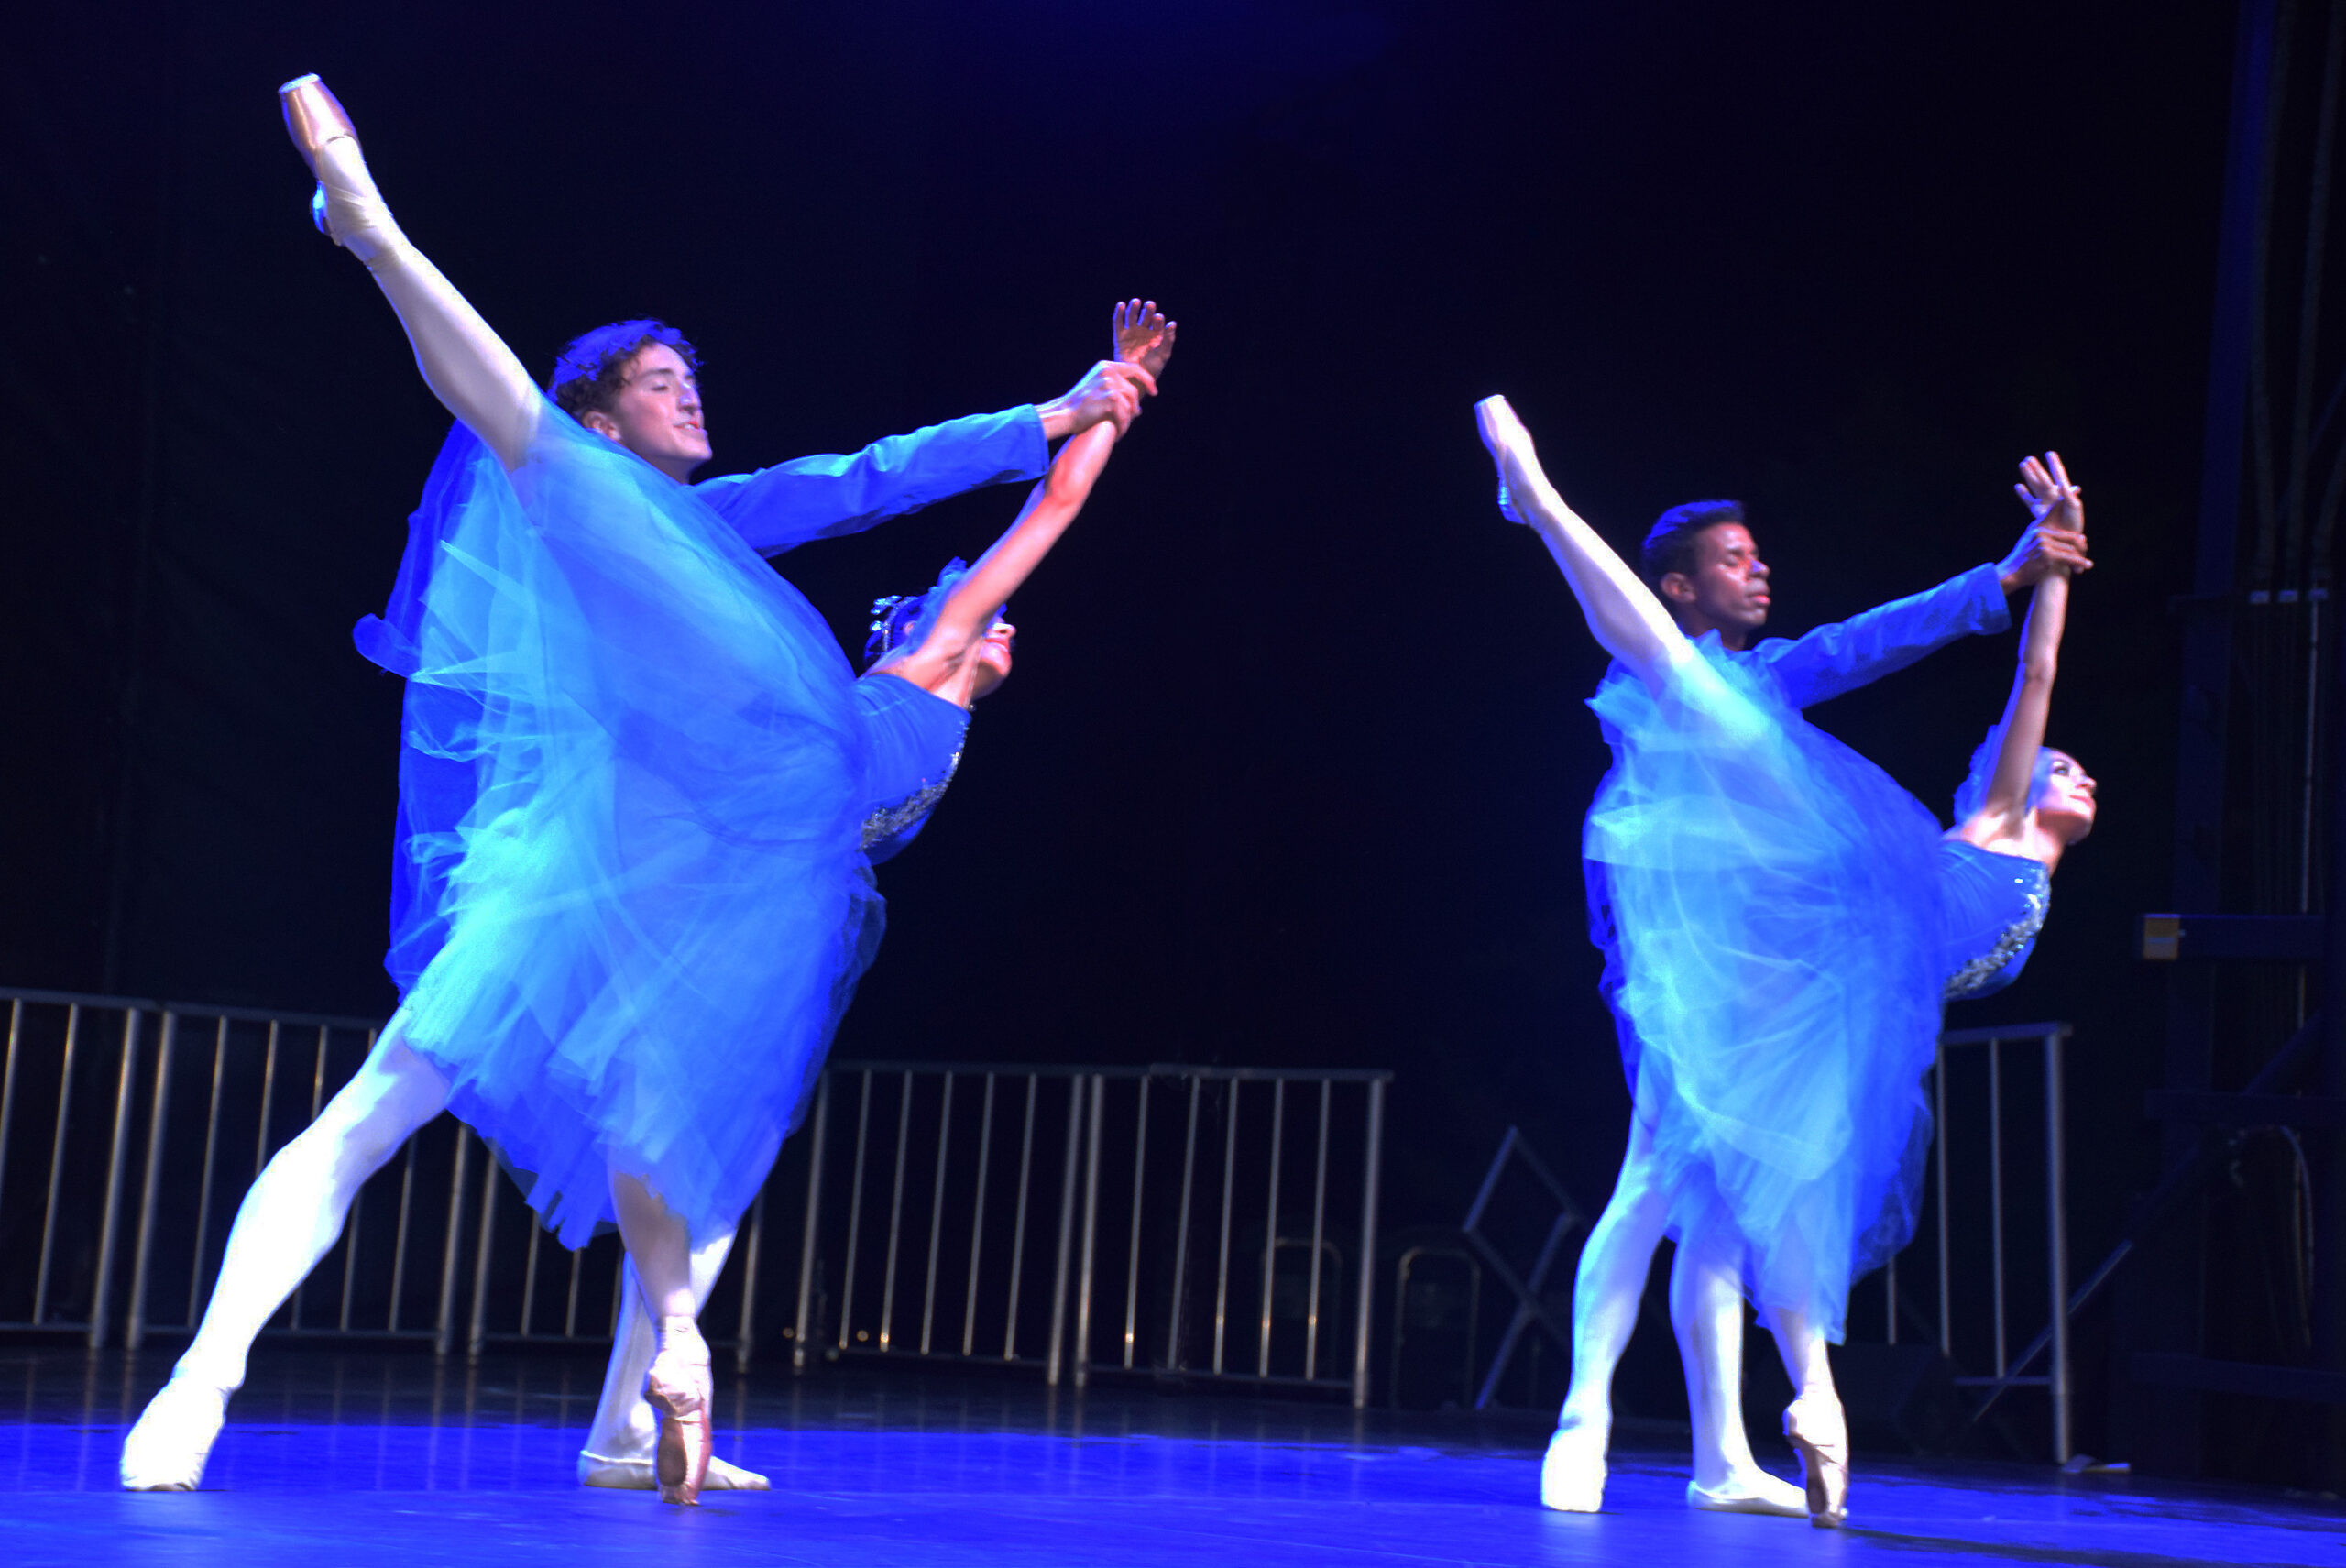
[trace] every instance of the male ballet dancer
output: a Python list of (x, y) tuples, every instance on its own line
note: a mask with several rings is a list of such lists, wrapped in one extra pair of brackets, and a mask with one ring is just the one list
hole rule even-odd
[[(274, 1155), (242, 1202), (205, 1314), (190, 1347), (125, 1441), (119, 1477), (128, 1490), (189, 1490), (197, 1486), (255, 1336), (338, 1238), (358, 1188), (448, 1102), (446, 1081), (399, 1039), (387, 1037), (312, 1125)], [(1139, 367), (1102, 360), (1061, 398), (886, 438), (853, 455), (817, 456), (702, 482), (711, 503), (761, 553), (773, 555), (811, 539), (851, 532), (977, 486), (1036, 478), (1048, 464), (1047, 443), (1104, 421), (1125, 426), (1154, 383)], [(352, 141), (325, 208), (333, 238), (359, 256), (400, 313), (429, 384), (493, 449), (520, 451), (543, 400), (519, 364), (443, 277), (407, 243), (376, 192)], [(586, 334), (561, 355), (551, 392), (565, 411), (682, 483), (712, 456), (690, 346), (671, 328), (639, 320)], [(653, 1420), (641, 1395), (654, 1349), (652, 1324), (630, 1267), (612, 1367), (578, 1472), (586, 1484), (652, 1488)], [(296, 144), (347, 137), (347, 121), (313, 77), (281, 90)], [(691, 1290), (705, 1302), (733, 1240), (729, 1233), (705, 1239), (690, 1255)], [(712, 1461), (704, 1487), (764, 1487), (765, 1478)], [(404, 992), (431, 955), (394, 948), (385, 962)], [(436, 932), (413, 927), (423, 948), (439, 940)]]
[[(1640, 572), (1689, 639), (1716, 635), (1732, 658), (1769, 669), (1793, 707), (1804, 708), (1891, 674), (1964, 635), (2001, 631), (2010, 624), (2005, 599), (2059, 567), (2089, 570), (2083, 533), (2033, 523), (2001, 562), (1973, 568), (1935, 587), (1792, 639), (1754, 640), (1768, 616), (1770, 576), (1738, 502), (1690, 502), (1664, 511), (1643, 543)], [(1609, 1431), (1611, 1379), (1634, 1326), (1653, 1253), (1665, 1229), (1670, 1200), (1656, 1170), (1646, 1124), (1634, 1114), (1616, 1187), (1583, 1249), (1574, 1283), (1572, 1380), (1541, 1468), (1541, 1501), (1551, 1509), (1594, 1513), (1601, 1507)], [(1683, 1249), (1672, 1266), (1669, 1302), (1686, 1380), (1695, 1459), (1686, 1497), (1694, 1508), (1805, 1518), (1809, 1511), (1803, 1490), (1761, 1470), (1749, 1445), (1740, 1409), (1743, 1303), (1732, 1266), (1701, 1266)], [(1584, 861), (1591, 939), (1605, 956), (1601, 989), (1614, 1013), (1623, 1059), (1634, 1092), (1640, 1044), (1618, 997), (1626, 977), (1602, 865)]]

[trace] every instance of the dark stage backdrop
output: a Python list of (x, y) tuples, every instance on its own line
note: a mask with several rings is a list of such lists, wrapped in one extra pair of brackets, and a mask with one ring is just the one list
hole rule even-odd
[[(2096, 1256), (2155, 1153), (2141, 1114), (2161, 991), (2130, 958), (2131, 916), (2166, 904), (2176, 593), (2185, 588), (2231, 30), (2225, 5), (1212, 1), (1113, 5), (891, 0), (840, 5), (42, 5), (1, 54), (8, 529), (0, 978), (18, 983), (378, 1013), (398, 687), (352, 652), (348, 626), (380, 603), (444, 421), (362, 269), (312, 232), (271, 89), (314, 69), (345, 98), (404, 226), (535, 367), (584, 325), (641, 313), (681, 323), (701, 345), (720, 471), (1057, 393), (1102, 348), (1113, 299), (1150, 293), (1184, 323), (1178, 363), (1074, 534), (1018, 603), (1019, 674), (979, 712), (962, 775), (916, 851), (883, 870), (893, 927), (838, 1048), (917, 1058), (1385, 1065), (1400, 1073), (1388, 1162), (1391, 1221), (1453, 1221), (1509, 1121), (1594, 1204), (1617, 1159), (1628, 1107), (1581, 923), (1578, 824), (1606, 759), (1583, 700), (1602, 663), (1536, 541), (1497, 521), (1469, 403), (1511, 393), (1568, 496), (1628, 550), (1662, 506), (1700, 495), (1744, 498), (1777, 576), (1776, 627), (1798, 632), (2001, 552), (2023, 519), (2006, 487), (2022, 453), (2057, 444), (2088, 487), (2100, 567), (2077, 597), (2055, 731), (2103, 781), (2103, 825), (2060, 876), (2056, 910), (2024, 982), (1955, 1020), (2075, 1019), (2076, 1247)], [(2002, 698), (2012, 640), (1965, 645), (1814, 715), (1939, 809)], [(1018, 504), (1003, 489), (782, 562), (851, 646), (873, 595), (921, 587), (946, 556), (980, 550)]]

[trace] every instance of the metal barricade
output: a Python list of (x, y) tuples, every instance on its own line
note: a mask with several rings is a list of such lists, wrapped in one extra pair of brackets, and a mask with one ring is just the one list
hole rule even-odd
[[(784, 1330), (802, 1369), (817, 1338), (831, 1354), (912, 1355), (1036, 1365), (1054, 1386), (1070, 1364), (1079, 1387), (1094, 1373), (1146, 1373), (1345, 1390), (1365, 1404), (1384, 1097), (1390, 1073), (1212, 1068), (1000, 1067), (846, 1061), (820, 1076), (808, 1127), (794, 1137), (744, 1223), (737, 1262), (705, 1322), (745, 1367), (755, 1349), (770, 1198), (804, 1198), (794, 1316)], [(0, 1255), (37, 1257), (32, 1273), (0, 1276), (0, 1329), (74, 1332), (97, 1348), (113, 1335), (119, 1301), (123, 1343), (193, 1332), (244, 1188), (359, 1067), (379, 1022), (49, 992), (0, 990), (9, 1013), (6, 1055), (0, 1066)], [(624, 1277), (614, 1236), (563, 1258), (474, 1134), (444, 1116), (411, 1138), (355, 1199), (342, 1236), (266, 1332), (430, 1342), (440, 1354), (497, 1343), (605, 1341), (619, 1319)], [(852, 1150), (833, 1121), (842, 1094), (856, 1103)]]
[[(894, 1356), (1036, 1365), (1053, 1387), (1069, 1372), (1079, 1388), (1097, 1374), (1126, 1374), (1343, 1390), (1358, 1407), (1366, 1401), (1383, 1105), (1389, 1072), (1157, 1066), (1127, 1069), (841, 1062), (825, 1072), (811, 1115), (793, 1357), (803, 1367), (813, 1354)], [(853, 1149), (833, 1152), (849, 1113), (840, 1099), (852, 1097)], [(835, 1291), (838, 1310), (828, 1324), (819, 1301)]]
[[(1930, 1082), (1935, 1135), (1932, 1164), (1936, 1312), (1935, 1326), (1926, 1325), (1941, 1355), (1958, 1362), (1958, 1326), (1965, 1351), (1975, 1365), (1983, 1350), (1994, 1370), (1986, 1376), (1955, 1376), (1956, 1387), (1974, 1390), (1974, 1419), (2012, 1388), (2045, 1387), (2049, 1394), (2055, 1461), (2065, 1464), (2072, 1453), (2071, 1380), (2066, 1220), (2065, 1210), (2064, 1046), (2073, 1030), (2067, 1024), (2039, 1023), (1952, 1031), (1943, 1035)], [(2012, 1298), (2007, 1274), (2017, 1271), (2007, 1236), (2008, 1200), (2016, 1182), (2008, 1175), (2006, 1049), (2034, 1044), (2041, 1053), (2045, 1270), (2049, 1317), (2039, 1343), (2049, 1342), (2050, 1364), (2045, 1375), (2023, 1375), (2040, 1346), (2034, 1344), (2016, 1358), (2010, 1353)], [(1954, 1217), (1974, 1202), (1950, 1183), (1950, 1151), (1959, 1143), (1984, 1164), (1988, 1252), (1984, 1335), (1958, 1315), (1958, 1293), (1968, 1314), (1980, 1311), (1977, 1291), (1958, 1292)], [(1977, 1121), (1950, 1113), (1949, 1067), (1975, 1052), (1983, 1058), (1985, 1151), (1971, 1148)], [(1887, 1342), (1899, 1343), (1902, 1315), (1914, 1315), (1913, 1301), (1901, 1295), (1899, 1259), (1893, 1257), (1881, 1276)]]

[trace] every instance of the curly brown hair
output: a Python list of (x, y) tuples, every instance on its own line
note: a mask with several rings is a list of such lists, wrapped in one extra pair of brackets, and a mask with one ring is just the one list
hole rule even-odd
[(603, 325), (578, 336), (559, 352), (548, 390), (559, 407), (576, 419), (591, 411), (612, 412), (632, 358), (649, 345), (661, 344), (674, 349), (690, 371), (698, 372), (696, 351), (679, 331), (654, 319), (635, 319)]

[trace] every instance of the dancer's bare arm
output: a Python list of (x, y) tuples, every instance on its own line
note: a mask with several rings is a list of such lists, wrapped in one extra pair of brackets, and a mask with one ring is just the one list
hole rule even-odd
[[(2036, 756), (2045, 736), (2073, 568), (2064, 563), (2038, 577), (2022, 641), (2018, 670), (2000, 726), (2001, 739), (1980, 815), (1993, 832), (2016, 832), (2027, 813)], [(2081, 490), (2069, 481), (2057, 453), (2047, 453), (2042, 461), (2033, 456), (2022, 462), (2023, 480), (2015, 488), (2046, 535), (2071, 533), (2082, 538), (2084, 524)]]
[(519, 466), (546, 403), (522, 365), (444, 275), (409, 242), (391, 216), (369, 172), (346, 115), (321, 82), (310, 75), (280, 89), (289, 130), (312, 168), (325, 198), (325, 220), (330, 236), (366, 265), (401, 321), (428, 386), (453, 415), (473, 430), (509, 469)]
[(1539, 464), (1531, 438), (1504, 397), (1490, 397), (1476, 404), (1477, 424), (1510, 495), (1516, 514), (1540, 532), (1578, 600), (1593, 633), (1606, 651), (1638, 674), (1650, 690), (1659, 692), (1671, 670), (1693, 657), (1691, 645), (1652, 592), (1595, 531), (1562, 501)]
[[(1080, 431), (1064, 444), (1044, 479), (1035, 487), (1015, 521), (953, 588), (920, 642), (901, 658), (883, 661), (877, 668), (932, 689), (960, 670), (992, 625), (995, 612), (1026, 580), (1080, 513), (1120, 433), (1120, 424), (1105, 419)], [(1153, 302), (1135, 300), (1116, 305), (1112, 324), (1116, 365), (1136, 367), (1148, 376), (1151, 387), (1169, 358), (1178, 324), (1167, 319)]]

